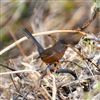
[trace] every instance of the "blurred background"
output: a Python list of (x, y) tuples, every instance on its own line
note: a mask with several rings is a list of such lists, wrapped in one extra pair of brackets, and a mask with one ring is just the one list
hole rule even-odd
[[(25, 36), (21, 30), (24, 28), (22, 27), (26, 27), (33, 33), (46, 31), (50, 30), (65, 29), (77, 29), (77, 28), (82, 26), (90, 17), (91, 13), (91, 6), (93, 5), (93, 1), (91, 0), (85, 1), (87, 0), (0, 0), (0, 50), (1, 50), (11, 44), (15, 41), (19, 39), (24, 36)], [(2, 58), (5, 59), (11, 58), (15, 58), (22, 55), (29, 55), (34, 49), (33, 45), (30, 39), (27, 42), (25, 41), (18, 46), (8, 51), (4, 54), (3, 54)], [(100, 31), (100, 19), (97, 15), (97, 17), (88, 28), (88, 29), (85, 30), (96, 34), (97, 33)], [(53, 44), (54, 44), (54, 42), (50, 37), (46, 36), (40, 36), (36, 37), (41, 44), (45, 47), (47, 47)], [(53, 34), (53, 37), (57, 40), (64, 34)]]
[[(65, 54), (65, 61), (67, 62), (61, 62), (61, 64), (56, 66), (58, 70), (58, 67), (63, 68), (68, 68), (74, 71), (78, 77), (79, 81), (76, 80), (79, 84), (74, 83), (73, 85), (74, 79), (70, 76), (72, 75), (60, 74), (55, 74), (56, 72), (54, 71), (52, 78), (48, 77), (45, 78), (46, 81), (43, 81), (44, 87), (36, 88), (36, 86), (39, 86), (39, 82), (36, 81), (39, 80), (41, 75), (45, 68), (47, 69), (47, 65), (40, 60), (42, 59), (37, 59), (37, 56), (38, 52), (35, 45), (32, 42), (32, 40), (26, 40), (12, 48), (6, 51), (5, 53), (1, 54), (1, 51), (8, 47), (10, 44), (10, 46), (15, 42), (25, 36), (25, 35), (22, 30), (25, 26), (31, 33), (44, 32), (54, 30), (72, 29), (76, 29), (83, 26), (84, 23), (88, 21), (91, 17), (92, 13), (91, 8), (94, 4), (94, 1), (99, 1), (97, 2), (100, 12), (100, 0), (0, 0), (0, 64), (8, 65), (5, 69), (4, 66), (0, 66), (0, 100), (54, 100), (56, 99), (40, 99), (42, 98), (47, 96), (47, 92), (50, 96), (48, 96), (48, 97), (52, 96), (54, 91), (54, 95), (56, 95), (56, 86), (57, 88), (57, 100), (100, 100), (100, 73), (96, 66), (100, 64), (100, 51), (97, 47), (94, 41), (87, 42), (85, 41), (80, 40), (81, 51), (80, 53), (84, 54), (84, 58), (89, 57), (86, 55), (92, 55), (92, 60), (91, 58), (89, 59), (94, 61), (94, 63), (90, 62), (86, 59), (81, 59), (77, 52), (69, 48), (67, 52)], [(57, 34), (53, 34), (50, 36), (36, 36), (36, 38), (44, 48), (48, 48), (52, 45), (62, 37), (66, 36), (66, 33), (55, 33)], [(83, 31), (91, 33), (94, 33), (95, 35), (100, 34), (100, 19), (99, 14), (88, 27), (84, 30)], [(13, 76), (9, 74), (7, 74), (8, 70), (7, 67), (13, 68), (18, 71), (22, 69), (27, 70), (31, 69), (34, 71), (27, 73), (22, 73), (21, 71), (20, 75), (23, 77), (20, 81), (17, 76), (14, 79), (15, 73)], [(92, 99), (94, 95), (99, 95), (97, 99)], [(17, 98), (22, 96), (23, 99), (17, 99)], [(69, 95), (69, 99), (68, 99), (64, 97), (68, 97)], [(30, 98), (32, 99), (25, 99), (27, 98), (31, 97)], [(66, 99), (58, 99), (61, 98), (61, 97)], [(84, 45), (81, 44), (84, 41)], [(76, 97), (78, 99), (72, 99)], [(34, 99), (38, 97), (39, 99)], [(69, 37), (64, 37), (67, 38)], [(95, 66), (93, 65), (96, 64)], [(54, 67), (56, 70), (55, 66)], [(46, 93), (44, 92), (47, 91)]]

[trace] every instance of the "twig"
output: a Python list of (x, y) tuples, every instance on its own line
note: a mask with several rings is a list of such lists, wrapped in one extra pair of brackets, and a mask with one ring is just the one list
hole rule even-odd
[[(77, 32), (84, 35), (87, 33), (77, 30), (54, 30), (52, 31), (48, 31), (44, 32), (34, 33), (33, 36), (37, 36), (46, 35), (57, 33), (67, 33), (71, 32), (76, 33)], [(4, 54), (5, 53), (9, 50), (13, 48), (17, 45), (26, 40), (27, 40), (27, 37), (24, 37), (20, 39), (13, 43), (7, 47), (0, 51), (0, 55)]]
[[(4, 67), (12, 71), (17, 71), (15, 69), (11, 68), (6, 65), (2, 64), (0, 64), (0, 66)], [(17, 72), (16, 74), (21, 80), (22, 78)], [(0, 72), (0, 74), (1, 74), (1, 73)]]
[[(22, 56), (26, 57), (23, 49), (20, 44), (17, 44), (17, 46)], [(10, 32), (10, 34), (15, 42), (17, 41), (16, 37), (11, 30), (11, 29), (8, 28)]]
[(22, 97), (24, 98), (21, 100), (25, 100), (23, 99), (28, 100), (25, 96), (22, 96), (24, 95), (20, 93), (15, 91), (15, 92), (17, 95), (15, 98), (15, 100), (19, 100), (17, 99), (19, 96)]
[(30, 72), (37, 72), (33, 70), (17, 70), (19, 71), (14, 71), (4, 72), (0, 73), (0, 75), (5, 75), (12, 74), (23, 73), (27, 72), (25, 73)]
[(54, 75), (52, 75), (53, 81), (52, 93), (52, 95), (53, 93), (52, 100), (56, 100), (56, 91), (57, 93), (56, 83)]
[(46, 89), (42, 84), (41, 87), (50, 99), (52, 99), (50, 95)]
[(25, 95), (24, 93), (23, 100), (25, 99), (28, 100), (27, 97), (27, 95), (31, 92), (28, 91)]
[[(71, 95), (73, 95), (73, 99), (75, 100), (75, 98), (72, 91), (70, 84), (68, 85)], [(70, 100), (71, 100), (71, 97), (69, 95)]]
[(11, 79), (17, 92), (19, 92), (19, 89), (17, 87), (11, 74), (10, 75)]
[(89, 20), (85, 23), (84, 23), (82, 27), (78, 29), (78, 30), (82, 31), (88, 27), (92, 22), (95, 18), (91, 20)]
[(94, 9), (93, 8), (94, 12), (92, 12), (91, 17), (89, 20), (84, 23), (82, 27), (78, 28), (78, 30), (83, 31), (85, 29), (93, 22), (97, 15), (97, 11)]

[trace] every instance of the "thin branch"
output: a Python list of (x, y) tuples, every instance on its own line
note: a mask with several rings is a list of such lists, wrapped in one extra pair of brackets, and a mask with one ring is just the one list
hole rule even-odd
[[(20, 44), (17, 44), (17, 46), (22, 56), (26, 57), (26, 56), (23, 49)], [(10, 34), (15, 42), (17, 41), (17, 39), (15, 35), (13, 33), (10, 28), (8, 28), (10, 33)]]
[(53, 83), (52, 91), (53, 97), (52, 95), (52, 100), (56, 100), (56, 92), (57, 94), (56, 82), (54, 75), (52, 73)]
[(52, 100), (51, 96), (50, 95), (46, 89), (42, 84), (41, 87), (50, 99)]
[(78, 30), (82, 31), (88, 27), (95, 19), (97, 15), (98, 12), (95, 10), (95, 8), (92, 9), (94, 10), (91, 14), (90, 20), (89, 18), (85, 23), (84, 23), (82, 27), (78, 28)]
[(27, 72), (25, 73), (30, 72), (37, 72), (33, 70), (17, 70), (19, 71), (14, 71), (4, 72), (0, 73), (0, 75), (4, 75), (13, 74), (22, 73)]
[[(17, 71), (15, 69), (11, 68), (6, 65), (2, 64), (0, 64), (0, 66), (4, 67), (12, 71)], [(16, 74), (21, 80), (22, 78), (17, 72)], [(1, 74), (1, 73), (0, 72), (0, 74)]]
[(18, 93), (19, 91), (19, 89), (17, 87), (11, 74), (10, 73), (10, 77), (16, 90)]

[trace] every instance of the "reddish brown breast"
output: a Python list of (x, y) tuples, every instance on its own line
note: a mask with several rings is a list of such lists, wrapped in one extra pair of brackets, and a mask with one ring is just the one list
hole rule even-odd
[[(58, 45), (59, 47), (57, 49), (57, 46), (55, 46), (51, 48), (48, 49), (41, 54), (41, 58), (45, 63), (50, 64), (57, 62), (62, 58), (65, 52), (66, 48), (64, 46)], [(56, 47), (56, 48), (55, 49), (55, 47)]]

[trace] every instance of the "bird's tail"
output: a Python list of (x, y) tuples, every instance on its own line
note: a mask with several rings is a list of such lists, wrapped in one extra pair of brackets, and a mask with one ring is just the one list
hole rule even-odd
[(33, 43), (35, 43), (36, 47), (37, 46), (39, 54), (40, 52), (41, 54), (44, 50), (44, 49), (40, 44), (34, 37), (35, 36), (31, 36), (33, 35), (25, 28), (24, 27), (24, 31), (27, 37), (32, 39)]

